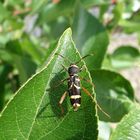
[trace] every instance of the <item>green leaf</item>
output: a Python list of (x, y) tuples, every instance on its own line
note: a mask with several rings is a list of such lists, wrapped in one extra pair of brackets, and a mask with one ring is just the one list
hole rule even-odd
[(23, 38), (19, 40), (20, 45), (23, 51), (24, 52), (25, 52), (32, 57), (32, 60), (36, 62), (38, 64), (40, 64), (42, 60), (43, 54), (41, 49), (42, 49), (39, 43), (37, 44), (33, 43), (35, 42), (27, 36), (26, 35), (22, 37)]
[(130, 67), (136, 65), (137, 61), (139, 61), (140, 55), (140, 53), (138, 49), (130, 46), (122, 46), (118, 48), (113, 52), (113, 54), (111, 56), (111, 62), (113, 67), (116, 68), (125, 68)]
[(115, 71), (117, 69), (113, 68), (111, 61), (111, 57), (110, 54), (106, 54), (103, 61), (102, 65), (102, 69), (105, 69)]
[(63, 32), (64, 30), (68, 28), (70, 23), (69, 24), (69, 19), (61, 16), (59, 17), (55, 20), (48, 22), (44, 24), (43, 25), (43, 29), (49, 40), (53, 40), (54, 41), (55, 40), (56, 42), (56, 38), (58, 41), (58, 39)]
[[(88, 139), (97, 140), (97, 133), (98, 135), (97, 126), (97, 119), (96, 115), (95, 102), (88, 96), (82, 92), (82, 103), (80, 109), (75, 113), (69, 102), (68, 98), (64, 101), (63, 105), (64, 111), (64, 116), (62, 116), (60, 108), (58, 105), (58, 103), (63, 93), (67, 90), (67, 86), (65, 84), (61, 84), (59, 87), (55, 88), (53, 87), (56, 85), (62, 80), (67, 77), (65, 72), (63, 72), (61, 64), (68, 66), (66, 60), (56, 55), (53, 55), (50, 61), (45, 68), (36, 74), (25, 83), (17, 92), (14, 97), (7, 105), (3, 111), (0, 118), (0, 133), (1, 139), (21, 139), (19, 140), (26, 139), (46, 139), (51, 140), (81, 139)], [(80, 59), (79, 54), (75, 48), (71, 36), (71, 30), (67, 29), (61, 37), (58, 43), (58, 45), (54, 53), (56, 52), (65, 56), (70, 60), (74, 62)], [(82, 81), (82, 85), (91, 93), (93, 93), (93, 87), (88, 83)], [(80, 77), (84, 77), (88, 79), (91, 79), (87, 70), (80, 73)], [(85, 65), (82, 60), (79, 66)]]
[(1, 2), (0, 3), (0, 23), (2, 21), (9, 16), (10, 16), (10, 12), (5, 8)]
[(53, 54), (53, 53), (57, 46), (57, 42), (55, 41), (56, 42), (52, 42), (47, 49), (45, 53), (45, 57), (43, 58), (42, 63), (38, 68), (37, 71), (39, 71), (46, 66), (46, 64), (50, 61), (51, 57)]
[(81, 0), (82, 4), (86, 7), (90, 7), (94, 5), (99, 5), (100, 7), (101, 4), (105, 4), (109, 3), (109, 0), (88, 0), (84, 1), (86, 0)]
[[(39, 11), (40, 16), (39, 17), (38, 21), (40, 22), (38, 23), (44, 23), (44, 21), (51, 21), (55, 20), (60, 16), (64, 16), (69, 17), (74, 13), (75, 5), (77, 2), (77, 1), (73, 0), (68, 0), (70, 1), (62, 0), (58, 2), (60, 3), (54, 3), (46, 1), (42, 0), (44, 1), (39, 2), (37, 6), (36, 3), (37, 2), (33, 2), (32, 4), (33, 8), (33, 13), (37, 11)], [(93, 6), (94, 5), (99, 5), (109, 3), (109, 0), (108, 1), (108, 2), (101, 0), (79, 0), (78, 2), (81, 3), (84, 7), (88, 9), (88, 8)], [(49, 2), (48, 3), (48, 4), (45, 3)]]
[(90, 70), (94, 68), (100, 68), (105, 54), (106, 52), (107, 47), (108, 43), (108, 37), (107, 33), (105, 29), (99, 21), (94, 17), (82, 8), (80, 7), (81, 8), (77, 8), (76, 14), (74, 19), (73, 28), (74, 34), (73, 32), (73, 37), (76, 44), (76, 46), (82, 55), (91, 54), (91, 53), (95, 54), (95, 55), (86, 59), (85, 60), (87, 65)]
[[(38, 5), (37, 8), (39, 7), (40, 9), (39, 8), (40, 12), (40, 15), (38, 21), (39, 19), (39, 23), (44, 23), (44, 21), (48, 21), (47, 22), (55, 20), (60, 16), (64, 16), (69, 17), (74, 13), (75, 5), (78, 2), (74, 0), (65, 1), (67, 0), (61, 0), (60, 2), (56, 4), (51, 2), (51, 3), (45, 5), (45, 3), (43, 8), (42, 6), (41, 9)], [(89, 1), (80, 0), (79, 3), (81, 2), (84, 7), (87, 8), (88, 8), (94, 5), (99, 4), (105, 3), (107, 2), (102, 2), (102, 0), (98, 1), (96, 0), (97, 1), (93, 0), (87, 0)], [(38, 3), (40, 4), (44, 3), (43, 2)], [(33, 11), (35, 11), (34, 9)]]
[[(23, 28), (24, 24), (22, 20), (17, 20), (17, 19), (13, 17), (14, 18), (11, 17), (9, 18), (7, 18), (3, 23), (3, 30), (5, 33), (9, 33), (10, 30), (11, 32), (14, 31), (12, 32), (16, 31), (15, 32)], [(21, 30), (21, 32), (22, 32), (22, 31)], [(12, 37), (11, 36), (11, 38), (12, 38)]]
[(13, 41), (9, 41), (6, 45), (6, 49), (8, 53), (9, 51), (9, 53), (12, 58), (12, 63), (14, 63), (14, 65), (18, 70), (20, 79), (20, 83), (22, 83), (26, 81), (31, 75), (35, 73), (36, 67), (37, 67), (35, 63), (25, 51), (23, 51), (21, 44), (17, 41), (19, 40), (15, 40)]
[(13, 0), (8, 0), (7, 2), (6, 0), (6, 5), (11, 6), (17, 6), (18, 5), (19, 6), (24, 4), (24, 2), (23, 1)]
[(104, 22), (105, 18), (104, 20), (104, 13), (105, 15), (109, 7), (110, 3), (105, 3), (101, 5), (100, 4), (99, 11), (100, 9), (99, 17), (100, 21), (104, 23), (105, 21)]
[(31, 4), (32, 10), (31, 14), (32, 12), (32, 14), (36, 12), (40, 9), (43, 9), (41, 8), (45, 5), (47, 5), (48, 1), (49, 0), (36, 1), (38, 0), (33, 0)]
[(95, 91), (97, 95), (97, 102), (101, 107), (104, 111), (110, 115), (110, 119), (101, 112), (99, 112), (99, 116), (101, 120), (106, 121), (116, 122), (118, 121), (129, 111), (133, 104), (134, 96), (134, 92), (132, 87), (129, 81), (127, 80), (119, 74), (111, 71), (105, 70), (94, 70), (90, 71), (93, 82), (95, 85)]
[(13, 64), (12, 58), (10, 54), (5, 50), (7, 49), (1, 48), (0, 51), (0, 59), (3, 61), (7, 62), (11, 64)]
[(41, 9), (39, 19), (38, 18), (39, 22), (40, 23), (44, 23), (44, 21), (48, 21), (47, 22), (57, 19), (59, 16), (70, 16), (70, 15), (74, 10), (75, 0), (65, 1), (66, 0), (62, 0), (57, 4), (52, 3), (45, 5), (43, 5), (45, 6)]
[(5, 87), (7, 80), (8, 74), (12, 71), (12, 67), (11, 66), (7, 64), (2, 64), (4, 65), (0, 65), (0, 87), (1, 85), (0, 92), (0, 111), (1, 111), (4, 105), (5, 101), (4, 99), (5, 97), (4, 92), (5, 94)]
[(120, 20), (119, 22), (119, 26), (121, 26), (124, 30), (127, 34), (128, 33), (139, 32), (140, 30), (139, 22), (135, 22), (126, 20)]
[(107, 22), (109, 22), (107, 26), (107, 28), (111, 29), (116, 27), (117, 26), (119, 21), (121, 20), (123, 11), (124, 9), (124, 3), (122, 2), (117, 2), (117, 4), (113, 5), (112, 6), (112, 11), (108, 14), (110, 14), (111, 17), (112, 15), (112, 19), (109, 21)]
[[(135, 12), (133, 11), (132, 13), (132, 11), (128, 13), (132, 16), (129, 18), (129, 21), (136, 22), (134, 23), (139, 23), (140, 15), (140, 10), (138, 10)], [(134, 7), (135, 7), (135, 6), (134, 5)], [(133, 7), (132, 8), (133, 10)]]
[(20, 57), (22, 56), (12, 54), (13, 62), (15, 63), (15, 67), (18, 69), (20, 80), (21, 85), (23, 83), (30, 77), (34, 74), (37, 66), (28, 56), (24, 56)]
[(110, 140), (131, 140), (129, 139), (134, 140), (139, 140), (140, 136), (140, 122), (139, 124), (140, 120), (140, 106), (138, 105), (136, 105), (129, 113), (129, 114), (124, 117), (118, 125), (113, 134), (112, 135)]

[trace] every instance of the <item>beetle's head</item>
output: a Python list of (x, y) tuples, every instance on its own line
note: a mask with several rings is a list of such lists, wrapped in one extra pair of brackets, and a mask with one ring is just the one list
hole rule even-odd
[(68, 67), (68, 71), (69, 75), (73, 75), (78, 73), (79, 71), (79, 67), (77, 65), (71, 64), (69, 68)]

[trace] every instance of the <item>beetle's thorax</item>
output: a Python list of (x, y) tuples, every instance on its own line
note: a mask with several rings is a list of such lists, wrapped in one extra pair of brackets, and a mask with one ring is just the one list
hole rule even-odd
[(78, 73), (79, 71), (79, 67), (77, 65), (73, 64), (72, 63), (68, 69), (68, 72), (70, 76), (72, 76)]

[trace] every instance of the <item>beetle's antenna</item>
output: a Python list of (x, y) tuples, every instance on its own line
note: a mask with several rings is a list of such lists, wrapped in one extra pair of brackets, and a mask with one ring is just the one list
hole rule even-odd
[(93, 56), (95, 54), (88, 54), (84, 56), (74, 64), (79, 64), (77, 63), (81, 62), (81, 60), (82, 60), (89, 56)]
[(101, 112), (102, 112), (109, 118), (111, 118), (109, 114), (104, 111), (96, 101), (97, 108), (98, 107), (99, 108)]
[(99, 105), (96, 100), (94, 100), (93, 96), (91, 94), (86, 88), (82, 87), (82, 88), (84, 92), (85, 93), (89, 96), (90, 96), (93, 102), (95, 102), (95, 103), (100, 110), (109, 118), (111, 118), (109, 114), (108, 114), (104, 111), (103, 110)]
[(70, 63), (72, 63), (69, 59), (58, 53), (55, 53), (55, 55), (57, 55), (61, 57), (65, 60), (66, 60)]

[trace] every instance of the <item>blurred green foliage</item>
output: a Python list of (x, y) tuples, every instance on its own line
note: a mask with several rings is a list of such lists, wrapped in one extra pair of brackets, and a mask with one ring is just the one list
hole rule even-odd
[[(60, 0), (44, 0), (40, 1), (34, 0), (26, 0), (22, 1), (16, 0), (1, 0), (0, 3), (0, 110), (2, 110), (7, 102), (12, 98), (14, 94), (19, 88), (22, 85), (34, 74), (41, 69), (48, 63), (53, 52), (56, 49), (57, 43), (61, 35), (68, 27), (72, 28), (74, 42), (78, 50), (82, 56), (93, 53), (95, 55), (85, 59), (88, 69), (95, 84), (95, 91), (97, 95), (97, 102), (99, 102), (102, 108), (111, 115), (111, 120), (107, 119), (102, 113), (99, 113), (100, 119), (105, 121), (116, 122), (120, 121), (123, 116), (130, 110), (135, 103), (134, 91), (129, 81), (119, 74), (119, 70), (126, 68), (130, 68), (140, 63), (140, 55), (139, 48), (130, 45), (120, 46), (117, 49), (110, 53), (107, 52), (111, 36), (115, 33), (131, 34), (135, 33), (140, 44), (140, 1), (138, 0), (131, 1), (127, 0)], [(117, 137), (116, 136), (112, 137), (113, 140)], [(116, 112), (120, 109), (119, 113)], [(115, 107), (115, 110), (111, 107)]]

